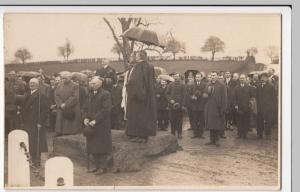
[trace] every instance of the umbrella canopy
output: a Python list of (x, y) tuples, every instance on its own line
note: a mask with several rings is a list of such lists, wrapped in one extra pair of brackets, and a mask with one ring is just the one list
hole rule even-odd
[(167, 81), (174, 82), (175, 81), (174, 78), (166, 74), (162, 74), (157, 77), (159, 78)]
[(154, 45), (163, 48), (165, 47), (165, 44), (162, 37), (157, 34), (156, 32), (146, 29), (138, 27), (134, 27), (125, 31), (122, 35), (123, 36), (131, 40), (138, 41), (144, 43), (148, 45)]

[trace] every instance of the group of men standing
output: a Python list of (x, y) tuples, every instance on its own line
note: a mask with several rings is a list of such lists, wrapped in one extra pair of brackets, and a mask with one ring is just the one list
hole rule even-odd
[(171, 133), (179, 138), (182, 138), (183, 113), (186, 111), (188, 115), (191, 128), (194, 134), (192, 138), (203, 138), (204, 130), (210, 130), (210, 141), (205, 144), (220, 146), (219, 138), (226, 138), (224, 130), (232, 130), (234, 124), (237, 128), (237, 139), (246, 139), (250, 126), (257, 127), (257, 138), (262, 140), (264, 133), (266, 138), (270, 138), (272, 128), (276, 127), (278, 95), (278, 77), (274, 75), (274, 70), (270, 69), (269, 73), (264, 73), (260, 75), (254, 74), (252, 78), (244, 74), (233, 73), (233, 75), (228, 71), (224, 73), (212, 72), (206, 76), (204, 72), (199, 72), (189, 75), (185, 84), (181, 79), (179, 73), (173, 73), (172, 76), (175, 81), (168, 84), (162, 79), (157, 79), (156, 90), (156, 94), (158, 110), (158, 126), (160, 130), (166, 130), (169, 120), (171, 124)]
[[(148, 63), (146, 51), (137, 51), (131, 55), (128, 69), (125, 73), (124, 80), (121, 85), (115, 70), (109, 64), (109, 60), (103, 60), (101, 68), (96, 71), (95, 76), (88, 79), (88, 83), (85, 81), (73, 79), (71, 72), (63, 72), (59, 75), (53, 76), (48, 85), (42, 75), (36, 78), (31, 78), (28, 84), (17, 78), (14, 72), (9, 73), (5, 86), (6, 112), (7, 125), (11, 129), (20, 128), (26, 130), (29, 134), (30, 153), (34, 161), (39, 162), (40, 152), (47, 152), (46, 127), (47, 121), (49, 126), (54, 129), (56, 136), (79, 133), (83, 132), (87, 140), (87, 152), (93, 155), (95, 162), (95, 169), (89, 171), (98, 174), (105, 173), (111, 160), (112, 144), (111, 128), (120, 129), (122, 119), (126, 121), (126, 134), (131, 142), (146, 143), (149, 136), (155, 136), (157, 130), (167, 130), (170, 121), (171, 127), (171, 133), (181, 139), (182, 135), (183, 115), (187, 112), (190, 124), (194, 134), (192, 138), (204, 138), (204, 130), (210, 130), (210, 141), (206, 144), (220, 146), (219, 138), (224, 137), (224, 130), (236, 123), (238, 130), (237, 138), (246, 138), (252, 115), (257, 126), (257, 135), (260, 140), (263, 136), (263, 132), (268, 138), (277, 117), (276, 113), (278, 84), (278, 78), (269, 74), (255, 75), (251, 80), (244, 74), (239, 75), (228, 72), (224, 74), (212, 72), (206, 76), (203, 71), (187, 77), (187, 83), (183, 83), (180, 73), (173, 73), (174, 83), (164, 79), (155, 78), (154, 67)], [(20, 118), (21, 126), (17, 125), (19, 114), (23, 114)]]

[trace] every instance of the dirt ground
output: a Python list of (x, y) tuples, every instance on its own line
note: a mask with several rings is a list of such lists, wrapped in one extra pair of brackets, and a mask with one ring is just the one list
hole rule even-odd
[[(250, 187), (260, 188), (263, 186), (278, 186), (279, 180), (278, 173), (278, 143), (275, 139), (267, 140), (256, 140), (256, 130), (254, 129), (250, 132), (248, 140), (236, 140), (236, 128), (232, 131), (226, 131), (226, 139), (221, 139), (221, 147), (203, 145), (209, 140), (209, 132), (205, 131), (205, 139), (191, 139), (192, 132), (187, 130), (190, 125), (185, 121), (184, 126), (183, 139), (178, 141), (183, 149), (174, 153), (156, 158), (145, 165), (143, 170), (139, 172), (121, 173), (109, 173), (98, 176), (85, 172), (87, 168), (74, 162), (75, 185), (80, 186), (115, 186), (116, 189), (119, 186), (166, 186), (179, 187), (186, 186), (194, 188), (208, 188), (231, 187), (243, 189)], [(38, 186), (43, 185), (43, 180), (32, 173), (32, 186)]]

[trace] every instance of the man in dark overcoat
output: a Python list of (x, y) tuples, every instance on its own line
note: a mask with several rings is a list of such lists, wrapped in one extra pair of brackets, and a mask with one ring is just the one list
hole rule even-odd
[(103, 59), (102, 61), (102, 65), (98, 70), (97, 68), (95, 76), (98, 76), (104, 79), (103, 84), (103, 88), (109, 91), (112, 89), (113, 85), (117, 83), (117, 77), (115, 69), (110, 66), (110, 62), (112, 62), (108, 59)]
[(41, 93), (39, 80), (33, 77), (29, 82), (30, 91), (23, 96), (21, 95), (17, 96), (16, 99), (22, 105), (23, 111), (23, 116), (24, 130), (28, 133), (29, 139), (29, 150), (33, 163), (38, 167), (40, 160), (40, 156), (42, 152), (47, 152), (48, 150), (46, 135), (46, 131), (45, 124), (48, 112), (49, 112), (49, 106), (50, 104), (47, 97)]
[(272, 124), (274, 117), (274, 109), (275, 111), (277, 101), (275, 88), (271, 85), (269, 83), (268, 79), (268, 75), (264, 73), (264, 74), (261, 75), (260, 84), (257, 88), (256, 91), (257, 111), (257, 133), (258, 139), (262, 139), (263, 137), (263, 133), (265, 133), (265, 136), (269, 139), (271, 134), (271, 130)]
[(111, 128), (114, 129), (121, 129), (122, 123), (122, 114), (123, 114), (121, 106), (122, 98), (122, 86), (118, 83), (117, 83), (112, 87), (111, 91), (112, 101), (111, 120)]
[(238, 134), (237, 139), (238, 139), (242, 138), (246, 140), (249, 127), (250, 113), (250, 100), (253, 96), (253, 92), (251, 87), (246, 83), (246, 76), (245, 74), (241, 74), (239, 80), (240, 84), (235, 87), (234, 92), (234, 107), (236, 111), (237, 115), (237, 122)]
[(179, 73), (177, 73), (172, 76), (175, 80), (174, 82), (170, 83), (167, 89), (166, 95), (169, 103), (170, 113), (171, 133), (175, 136), (177, 132), (177, 136), (180, 140), (182, 137), (182, 131), (183, 117), (183, 113), (186, 108), (186, 97), (187, 93), (186, 89), (186, 85), (181, 82)]
[(87, 154), (92, 154), (94, 159), (95, 165), (95, 169), (88, 171), (91, 172), (95, 172), (96, 175), (101, 174), (106, 172), (110, 165), (111, 156), (112, 148), (111, 123), (110, 114), (112, 105), (110, 93), (102, 88), (102, 84), (103, 80), (95, 76), (90, 82), (90, 90), (91, 90), (84, 114), (84, 125), (89, 126), (92, 130), (92, 134), (86, 137)]
[(149, 136), (155, 136), (157, 127), (157, 114), (155, 94), (154, 86), (155, 82), (154, 71), (154, 67), (147, 62), (147, 53), (144, 51), (138, 51), (136, 57), (136, 62), (127, 74), (128, 75), (127, 80), (126, 88), (127, 94), (126, 117), (127, 121), (127, 135), (132, 137), (130, 141), (137, 142), (147, 142)]
[(206, 126), (210, 131), (210, 142), (206, 143), (206, 145), (215, 145), (218, 147), (220, 146), (219, 141), (220, 135), (224, 130), (224, 115), (226, 108), (226, 88), (224, 84), (222, 84), (218, 81), (218, 77), (217, 72), (212, 72), (211, 75), (211, 82), (207, 87), (207, 95), (205, 93), (205, 97), (208, 95), (208, 98), (207, 103), (205, 109), (205, 118)]
[(233, 117), (235, 112), (234, 109), (234, 90), (235, 88), (238, 84), (238, 82), (232, 79), (231, 74), (228, 70), (226, 73), (225, 71), (225, 83), (227, 95), (227, 106), (225, 116), (225, 124), (227, 129), (232, 130), (231, 126), (233, 123)]
[(201, 73), (197, 73), (195, 79), (196, 81), (192, 88), (192, 90), (190, 94), (188, 94), (189, 99), (186, 100), (189, 100), (188, 104), (191, 111), (191, 126), (194, 133), (194, 136), (191, 138), (205, 138), (203, 137), (205, 121), (204, 114), (204, 108), (206, 104), (207, 100), (207, 98), (203, 98), (203, 94), (205, 91), (207, 84), (203, 79), (203, 77)]
[(161, 78), (160, 83), (156, 88), (156, 92), (157, 110), (158, 128), (159, 130), (166, 131), (168, 127), (169, 121), (168, 105), (168, 101), (166, 95), (167, 85), (167, 81), (166, 81), (162, 79)]

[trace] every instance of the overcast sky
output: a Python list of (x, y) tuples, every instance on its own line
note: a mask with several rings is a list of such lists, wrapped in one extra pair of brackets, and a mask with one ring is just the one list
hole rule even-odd
[[(115, 15), (87, 14), (6, 14), (4, 20), (4, 35), (5, 63), (13, 61), (15, 51), (20, 48), (27, 48), (33, 55), (32, 61), (59, 60), (57, 47), (63, 44), (67, 37), (75, 47), (75, 51), (71, 58), (117, 57), (111, 51), (114, 41), (111, 32), (103, 20), (104, 15), (110, 20), (116, 30), (117, 34), (121, 34), (120, 26)], [(155, 14), (150, 15), (142, 15), (142, 17), (155, 24), (150, 26), (150, 29), (154, 30), (158, 33), (163, 35), (170, 31), (174, 34), (175, 38), (186, 44), (186, 55), (197, 55), (205, 57), (210, 57), (210, 53), (205, 53), (201, 52), (201, 48), (208, 37), (212, 35), (217, 36), (225, 42), (226, 47), (224, 53), (217, 53), (215, 57), (222, 56), (234, 56), (245, 55), (246, 48), (254, 46), (258, 48), (258, 53), (256, 57), (257, 62), (269, 63), (269, 58), (264, 54), (264, 49), (268, 46), (273, 45), (280, 48), (281, 44), (281, 15), (269, 14), (170, 14)]]

